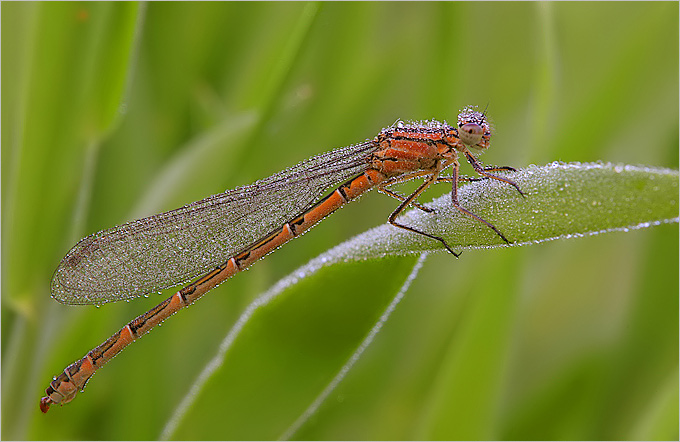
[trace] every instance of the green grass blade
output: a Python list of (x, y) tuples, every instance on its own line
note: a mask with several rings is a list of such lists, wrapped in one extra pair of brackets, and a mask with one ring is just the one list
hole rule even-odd
[[(566, 164), (554, 163), (543, 167), (533, 166), (504, 176), (516, 182), (527, 197), (523, 197), (510, 185), (493, 180), (472, 183), (459, 189), (459, 200), (461, 205), (495, 225), (516, 246), (557, 239), (651, 226), (665, 222), (678, 222), (678, 172), (673, 170), (599, 163), (579, 164)], [(428, 206), (438, 211), (433, 215), (414, 209), (399, 219), (401, 223), (429, 233), (440, 235), (454, 248), (479, 248), (503, 246), (504, 242), (489, 228), (460, 212), (450, 204), (450, 195), (443, 195)], [(437, 241), (389, 226), (383, 225), (350, 242), (353, 251), (343, 258), (362, 259), (380, 257), (388, 254), (413, 253), (443, 249)]]

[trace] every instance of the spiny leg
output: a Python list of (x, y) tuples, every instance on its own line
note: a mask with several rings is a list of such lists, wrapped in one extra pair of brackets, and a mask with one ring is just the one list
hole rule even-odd
[[(459, 174), (457, 182), (471, 182), (482, 181), (490, 179), (490, 176), (473, 177), (460, 175)], [(512, 171), (516, 172), (516, 169), (509, 166), (484, 166), (483, 170), (487, 172), (492, 171)], [(450, 177), (438, 177), (436, 181), (439, 182), (452, 182), (454, 178)]]
[[(412, 194), (405, 198), (402, 202), (393, 212), (389, 217), (388, 222), (394, 226), (416, 233), (420, 234), (435, 240), (441, 242), (448, 251), (456, 257), (460, 257), (460, 253), (455, 252), (442, 237), (436, 236), (399, 223), (394, 220), (403, 212), (406, 207), (436, 180), (437, 174), (431, 173), (426, 179)], [(382, 187), (382, 184), (379, 189)]]
[(454, 163), (453, 169), (453, 173), (450, 178), (453, 183), (451, 197), (452, 195), (452, 202), (453, 206), (463, 213), (481, 222), (489, 227), (502, 239), (507, 243), (510, 244), (506, 237), (492, 224), (475, 214), (461, 206), (458, 201), (457, 193), (458, 165)]
[[(483, 170), (487, 172), (494, 171), (509, 171), (516, 172), (517, 170), (509, 166), (484, 166)], [(475, 177), (459, 176), (458, 181), (479, 181), (489, 179), (489, 176)], [(439, 177), (436, 182), (451, 182), (453, 178), (449, 177)]]
[[(400, 201), (404, 201), (407, 197), (396, 193), (388, 189), (384, 188), (378, 188), (379, 192), (392, 197)], [(427, 213), (431, 213), (435, 211), (435, 210), (422, 205), (417, 202), (410, 202), (411, 206), (415, 207)]]
[(487, 166), (483, 166), (483, 170), (488, 172), (495, 171), (510, 171), (514, 172), (518, 171), (514, 168), (509, 166), (499, 166), (485, 165)]
[[(485, 176), (479, 177), (459, 176), (457, 182), (468, 182), (483, 181), (489, 179), (489, 177)], [(453, 182), (453, 177), (440, 177), (438, 178), (437, 178), (436, 182)]]
[[(492, 166), (488, 165), (483, 167), (484, 172), (498, 171), (511, 171), (516, 172), (515, 168), (508, 166)], [(460, 182), (473, 182), (486, 180), (491, 178), (488, 176), (474, 177), (459, 175), (457, 181)], [(450, 177), (438, 177), (436, 181), (439, 182), (452, 182), (454, 178)]]
[[(463, 151), (469, 163), (471, 164), (475, 171), (481, 175), (504, 182), (511, 185), (524, 197), (526, 196), (515, 182), (506, 178), (495, 175), (489, 173), (473, 155), (472, 155), (467, 149)], [(488, 169), (491, 170), (507, 170), (514, 169), (508, 167), (508, 168), (502, 168)]]
[[(378, 192), (385, 194), (403, 202), (408, 198), (388, 189), (385, 187), (389, 186), (407, 181), (408, 181), (414, 178), (429, 174), (429, 172), (425, 171), (416, 171), (403, 176), (395, 177), (388, 180), (382, 183), (378, 188)], [(419, 209), (427, 213), (431, 213), (435, 212), (435, 210), (422, 205), (415, 201), (411, 201), (410, 205)]]

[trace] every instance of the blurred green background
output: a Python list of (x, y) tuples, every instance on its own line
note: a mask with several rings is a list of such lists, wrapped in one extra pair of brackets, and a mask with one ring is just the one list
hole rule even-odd
[[(52, 376), (160, 300), (160, 296), (98, 307), (64, 307), (49, 298), (50, 275), (67, 250), (84, 235), (260, 179), (317, 153), (370, 138), (397, 119), (453, 119), (466, 104), (486, 105), (497, 130), (482, 161), (519, 167), (556, 161), (607, 161), (678, 168), (678, 2), (535, 3), (2, 3), (2, 439), (155, 439), (241, 312), (256, 296), (314, 256), (371, 227), (384, 223), (396, 202), (375, 192), (348, 206), (304, 236), (232, 280), (124, 352), (99, 373), (75, 402), (42, 416), (37, 405)], [(352, 371), (295, 437), (301, 439), (678, 439), (678, 226), (672, 225), (512, 249), (468, 251), (458, 261), (443, 252), (431, 255), (396, 312)], [(173, 437), (181, 439), (271, 439), (280, 437), (338, 371), (411, 271), (415, 256), (333, 266), (300, 283), (254, 317)], [(441, 187), (430, 192), (422, 201), (445, 192)]]

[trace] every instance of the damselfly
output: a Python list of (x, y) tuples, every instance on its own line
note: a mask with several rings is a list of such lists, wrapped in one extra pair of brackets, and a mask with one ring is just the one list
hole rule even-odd
[[(374, 139), (319, 155), (263, 180), (197, 201), (175, 210), (134, 221), (90, 235), (76, 244), (61, 261), (53, 276), (51, 289), (54, 299), (66, 304), (100, 304), (143, 296), (198, 278), (155, 307), (135, 319), (53, 379), (40, 403), (41, 410), (46, 413), (52, 404), (65, 404), (74, 399), (94, 373), (126, 347), (179, 310), (191, 304), (211, 289), (308, 229), (336, 210), (374, 187), (401, 202), (388, 218), (389, 224), (439, 241), (450, 253), (459, 256), (442, 237), (400, 223), (396, 218), (409, 205), (429, 213), (433, 210), (416, 202), (418, 196), (433, 183), (450, 181), (452, 204), (461, 212), (488, 226), (508, 244), (508, 239), (492, 224), (461, 206), (457, 197), (458, 182), (492, 178), (512, 185), (523, 195), (517, 184), (509, 179), (490, 173), (496, 171), (515, 171), (512, 167), (483, 166), (473, 154), (489, 148), (491, 131), (485, 115), (468, 106), (460, 112), (456, 126), (436, 121), (407, 122), (399, 121), (379, 133)], [(399, 195), (387, 187), (422, 176), (424, 182), (408, 196)], [(463, 155), (480, 176), (475, 179), (459, 175), (458, 154)], [(439, 176), (448, 166), (453, 170), (451, 176)], [(331, 187), (337, 188), (323, 197)]]

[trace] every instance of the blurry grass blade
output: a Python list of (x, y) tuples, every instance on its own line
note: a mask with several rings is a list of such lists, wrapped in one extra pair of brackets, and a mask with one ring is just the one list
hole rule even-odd
[(633, 434), (633, 439), (644, 440), (667, 440), (676, 439), (678, 429), (677, 425), (678, 417), (678, 377), (675, 375), (661, 383), (661, 387), (655, 393), (652, 403), (648, 406), (646, 414), (636, 423)]
[(510, 354), (508, 350), (516, 337), (514, 333), (520, 301), (521, 292), (507, 289), (517, 284), (517, 279), (521, 278), (521, 264), (519, 260), (508, 263), (501, 254), (495, 254), (493, 268), (496, 274), (485, 281), (486, 290), (481, 290), (469, 299), (463, 318), (442, 354), (442, 361), (428, 386), (427, 400), (421, 412), (421, 425), (416, 438), (424, 440), (499, 440), (498, 404), (502, 395)]
[(319, 3), (312, 2), (305, 5), (297, 22), (291, 32), (285, 46), (282, 50), (278, 59), (278, 62), (274, 65), (266, 83), (259, 88), (259, 94), (261, 98), (261, 104), (256, 108), (264, 110), (264, 120), (266, 120), (272, 111), (272, 105), (278, 101), (285, 81), (288, 77), (300, 54), (304, 43), (308, 35), (320, 7)]
[(83, 23), (82, 41), (86, 42), (84, 50), (88, 56), (83, 59), (84, 86), (80, 91), (84, 94), (83, 98), (86, 102), (84, 122), (89, 125), (85, 129), (86, 133), (92, 131), (91, 135), (96, 136), (108, 131), (121, 112), (121, 103), (130, 75), (131, 57), (140, 24), (138, 18), (140, 3), (131, 2), (117, 3), (103, 3), (81, 4), (75, 14)]
[(328, 385), (320, 393), (309, 406), (300, 416), (285, 432), (278, 440), (290, 440), (298, 431), (317, 411), (322, 404), (326, 401), (328, 397), (337, 387), (372, 342), (377, 334), (379, 332), (408, 290), (412, 282), (417, 276), (427, 257), (427, 253), (422, 253), (410, 273), (397, 293), (366, 337)]

